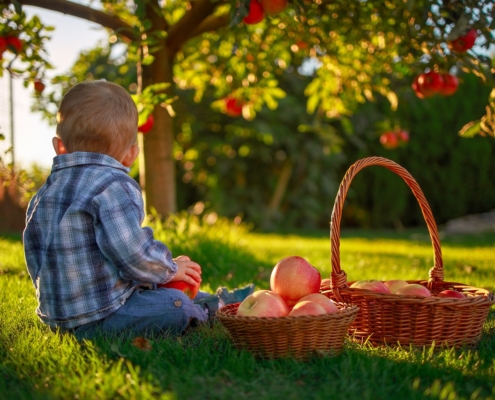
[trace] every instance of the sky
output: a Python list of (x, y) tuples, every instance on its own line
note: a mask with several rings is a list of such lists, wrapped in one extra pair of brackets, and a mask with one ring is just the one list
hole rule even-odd
[[(44, 167), (50, 167), (55, 154), (50, 141), (55, 134), (55, 126), (51, 126), (41, 118), (41, 114), (31, 112), (33, 87), (24, 88), (22, 80), (14, 77), (13, 84), (14, 126), (14, 148), (16, 163), (19, 167), (27, 168), (34, 163)], [(93, 48), (98, 42), (107, 38), (106, 31), (96, 24), (77, 18), (31, 6), (25, 6), (24, 9), (28, 17), (37, 14), (45, 25), (55, 26), (55, 30), (50, 33), (52, 37), (47, 46), (50, 61), (55, 69), (47, 72), (49, 78), (68, 70), (75, 61), (80, 51)], [(7, 73), (0, 80), (0, 130), (6, 137), (4, 141), (0, 141), (0, 157), (8, 162), (12, 161), (9, 155), (4, 155), (4, 151), (11, 146), (9, 94), (9, 79)]]

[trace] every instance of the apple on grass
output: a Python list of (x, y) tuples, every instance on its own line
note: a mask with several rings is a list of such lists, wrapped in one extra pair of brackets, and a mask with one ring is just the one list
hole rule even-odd
[(438, 293), (437, 297), (446, 298), (465, 298), (466, 296), (462, 293), (455, 290), (445, 290)]
[(304, 296), (314, 293), (319, 293), (321, 282), (321, 275), (319, 271), (303, 258), (298, 256), (289, 256), (279, 261), (272, 270), (270, 278), (270, 287), (272, 291), (278, 294), (282, 297), (289, 307), (293, 306)]
[(301, 303), (307, 301), (315, 303), (321, 306), (325, 310), (327, 314), (335, 313), (339, 311), (337, 305), (330, 299), (326, 296), (320, 293), (314, 293), (303, 297), (298, 301), (294, 307), (295, 308)]
[(414, 296), (427, 297), (431, 297), (431, 292), (425, 287), (419, 284), (407, 284), (399, 289), (396, 293), (398, 295)]
[(390, 280), (384, 282), (385, 286), (387, 286), (391, 294), (395, 294), (399, 289), (408, 284), (408, 282), (403, 280)]
[(289, 314), (290, 317), (295, 316), (307, 316), (322, 315), (327, 314), (326, 310), (322, 306), (317, 303), (313, 301), (299, 301), (292, 309)]
[(200, 288), (200, 284), (198, 283), (195, 285), (190, 284), (184, 281), (171, 281), (166, 283), (157, 285), (158, 287), (167, 288), (171, 288), (179, 290), (183, 292), (191, 299), (194, 299), (198, 293)]
[(390, 294), (390, 291), (388, 287), (382, 282), (378, 280), (361, 280), (355, 282), (350, 286), (351, 288), (360, 289), (364, 289), (379, 293)]
[(275, 318), (287, 316), (289, 313), (289, 308), (281, 296), (274, 292), (269, 290), (258, 290), (247, 297), (241, 302), (237, 310), (237, 316), (262, 317), (268, 317)]

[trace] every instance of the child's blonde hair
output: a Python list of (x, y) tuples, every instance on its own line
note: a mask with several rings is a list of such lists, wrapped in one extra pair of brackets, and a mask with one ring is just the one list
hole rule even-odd
[(63, 98), (60, 104), (57, 116), (57, 135), (61, 140), (68, 153), (79, 151), (102, 153), (117, 158), (128, 148), (136, 142), (138, 117), (137, 109), (130, 95), (120, 86), (112, 82), (101, 81), (87, 81), (79, 83), (72, 87)]

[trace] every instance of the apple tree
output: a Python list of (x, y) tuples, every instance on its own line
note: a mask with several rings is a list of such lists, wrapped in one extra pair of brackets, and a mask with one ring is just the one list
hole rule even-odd
[[(285, 93), (278, 83), (284, 71), (297, 70), (312, 77), (304, 92), (307, 112), (332, 120), (351, 114), (358, 105), (381, 96), (387, 98), (392, 108), (397, 108), (398, 92), (409, 77), (416, 95), (425, 97), (453, 92), (456, 79), (446, 78), (460, 71), (474, 74), (489, 86), (494, 87), (494, 67), (488, 53), (494, 42), (494, 6), (492, 0), (367, 0), (292, 0), (197, 0), (193, 1), (139, 0), (103, 0), (78, 3), (66, 0), (0, 0), (1, 38), (18, 37), (21, 47), (0, 39), (0, 53), (4, 54), (0, 70), (16, 66), (16, 73), (25, 76), (26, 82), (42, 81), (44, 72), (50, 65), (44, 48), (51, 29), (34, 16), (30, 20), (23, 12), (24, 7), (40, 7), (86, 19), (108, 29), (109, 42), (123, 45), (121, 75), (135, 73), (135, 82), (127, 87), (135, 96), (140, 112), (140, 124), (144, 124), (152, 113), (154, 122), (150, 131), (138, 137), (144, 156), (140, 165), (141, 183), (146, 194), (148, 209), (155, 208), (160, 215), (176, 211), (175, 165), (173, 156), (175, 101), (180, 90), (193, 90), (195, 100), (199, 102), (207, 90), (213, 91), (216, 99), (211, 104), (211, 112), (223, 113), (250, 121), (265, 107), (275, 110)], [(486, 115), (465, 127), (462, 132), (467, 135), (486, 134), (494, 136), (495, 91), (487, 101)], [(41, 107), (48, 110), (74, 82), (67, 80), (61, 88), (50, 93), (36, 88)]]

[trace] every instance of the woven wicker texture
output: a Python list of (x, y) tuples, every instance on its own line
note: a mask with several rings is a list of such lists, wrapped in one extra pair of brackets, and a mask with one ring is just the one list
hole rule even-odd
[(338, 303), (339, 313), (311, 316), (269, 318), (243, 317), (236, 315), (239, 303), (222, 307), (217, 313), (218, 320), (225, 326), (235, 346), (240, 349), (245, 349), (251, 352), (256, 356), (262, 358), (275, 358), (292, 357), (299, 360), (303, 360), (315, 353), (326, 354), (336, 354), (340, 352), (343, 346), (344, 339), (348, 332), (349, 326), (356, 316), (358, 311), (357, 307)]
[[(358, 315), (350, 327), (349, 333), (357, 340), (369, 342), (376, 345), (399, 345), (429, 346), (433, 344), (450, 346), (475, 345), (481, 337), (483, 325), (489, 313), (491, 305), (495, 303), (495, 295), (486, 290), (461, 283), (444, 281), (444, 275), (441, 248), (437, 227), (430, 208), (421, 189), (409, 172), (391, 160), (379, 157), (370, 157), (359, 160), (348, 169), (337, 193), (331, 219), (331, 258), (332, 270), (330, 287), (323, 287), (322, 292), (333, 300), (359, 306)], [(466, 294), (465, 298), (457, 299), (434, 297), (426, 298), (377, 293), (367, 290), (350, 288), (346, 273), (340, 267), (340, 223), (344, 201), (352, 179), (361, 169), (374, 165), (385, 167), (403, 178), (416, 197), (427, 225), (433, 247), (434, 265), (430, 270), (428, 280), (408, 280), (409, 283), (418, 283), (428, 288), (435, 295), (446, 289), (456, 290)]]

